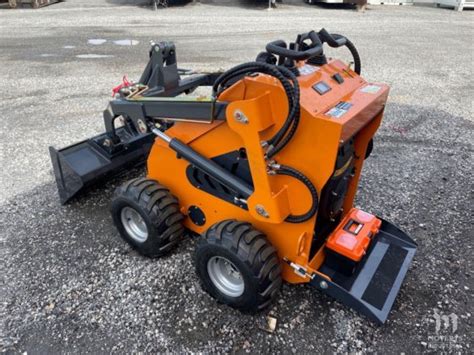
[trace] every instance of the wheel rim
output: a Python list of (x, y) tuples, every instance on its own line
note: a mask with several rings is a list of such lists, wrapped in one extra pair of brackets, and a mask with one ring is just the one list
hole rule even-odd
[(129, 236), (136, 241), (143, 243), (148, 237), (148, 230), (145, 222), (142, 216), (134, 209), (130, 207), (124, 207), (121, 212), (121, 220), (124, 227)]
[(243, 294), (245, 286), (242, 275), (234, 264), (226, 258), (218, 256), (214, 256), (209, 259), (207, 266), (208, 273), (211, 280), (215, 287), (221, 292), (227, 296), (234, 297), (238, 297)]

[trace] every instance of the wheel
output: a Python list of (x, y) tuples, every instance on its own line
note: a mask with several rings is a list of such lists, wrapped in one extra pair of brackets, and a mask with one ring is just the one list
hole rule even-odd
[(130, 181), (117, 188), (111, 206), (111, 211), (114, 223), (123, 239), (141, 254), (150, 257), (156, 257), (164, 255), (177, 245), (184, 235), (184, 228), (182, 224), (183, 216), (180, 212), (177, 199), (171, 194), (167, 188), (150, 179), (139, 178)]
[(282, 284), (280, 263), (275, 249), (263, 234), (253, 228), (251, 224), (234, 220), (226, 220), (213, 225), (197, 242), (194, 256), (195, 260), (196, 271), (204, 288), (209, 294), (220, 302), (231, 306), (245, 312), (254, 313), (266, 308), (275, 298)]

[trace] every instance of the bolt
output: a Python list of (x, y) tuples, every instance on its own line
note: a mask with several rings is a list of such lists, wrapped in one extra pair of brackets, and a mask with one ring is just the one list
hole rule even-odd
[(324, 290), (328, 288), (328, 285), (326, 281), (321, 281), (319, 285), (321, 289), (325, 289)]
[(139, 132), (143, 134), (147, 132), (148, 129), (146, 125), (143, 121), (144, 120), (138, 119), (137, 122), (137, 124)]
[(281, 165), (276, 162), (277, 161), (271, 160), (273, 161), (268, 162), (268, 166), (273, 169), (278, 170), (282, 169), (281, 168)]
[(234, 117), (236, 121), (242, 123), (246, 124), (248, 123), (248, 119), (241, 111), (237, 110), (234, 113)]
[(257, 205), (256, 208), (257, 213), (262, 216), (266, 218), (269, 218), (269, 214), (268, 213), (262, 205)]

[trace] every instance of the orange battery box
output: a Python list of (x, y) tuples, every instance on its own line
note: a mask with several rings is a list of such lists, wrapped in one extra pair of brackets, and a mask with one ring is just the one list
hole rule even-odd
[(381, 220), (371, 214), (365, 212), (354, 207), (345, 217), (342, 221), (329, 237), (327, 240), (326, 247), (332, 251), (345, 257), (346, 258), (356, 262), (359, 262), (365, 254), (372, 237), (377, 234), (381, 225)]

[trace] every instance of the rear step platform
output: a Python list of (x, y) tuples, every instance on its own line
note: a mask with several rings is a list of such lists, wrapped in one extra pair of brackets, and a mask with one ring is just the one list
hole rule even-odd
[(365, 315), (370, 319), (380, 324), (385, 322), (393, 305), (417, 248), (416, 244), (409, 236), (387, 221), (381, 219), (382, 223), (379, 232), (375, 235), (365, 256), (352, 275), (337, 270), (324, 262), (318, 271), (330, 277), (330, 282), (316, 273), (311, 283), (312, 285), (346, 305)]

